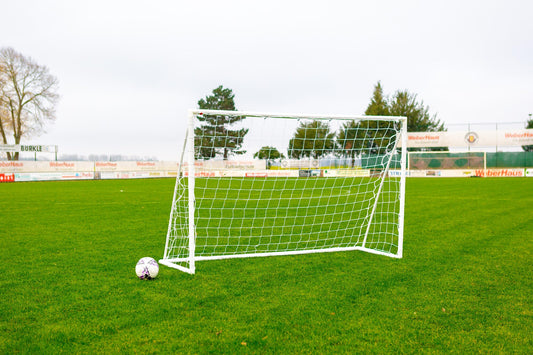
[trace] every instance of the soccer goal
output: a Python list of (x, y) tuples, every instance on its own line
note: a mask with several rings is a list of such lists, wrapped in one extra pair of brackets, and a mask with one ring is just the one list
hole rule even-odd
[(406, 154), (406, 118), (386, 116), (355, 116), (290, 114), (203, 110), (190, 110), (188, 120), (188, 128), (179, 163), (163, 257), (159, 263), (194, 274), (197, 261), (358, 250), (396, 258), (402, 258), (404, 217)]

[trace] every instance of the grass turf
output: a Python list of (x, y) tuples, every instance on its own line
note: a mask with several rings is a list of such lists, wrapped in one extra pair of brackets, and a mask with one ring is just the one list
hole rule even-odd
[(533, 179), (521, 178), (462, 179), (407, 179), (407, 190), (404, 258), (400, 260), (358, 252), (351, 252), (199, 262), (194, 277), (163, 266), (156, 281), (140, 281), (134, 276), (135, 261), (144, 256), (160, 257), (163, 251), (174, 180), (130, 180), (1, 184), (0, 240), (3, 260), (0, 269), (0, 353), (294, 353), (350, 353), (359, 352), (442, 353), (501, 352), (530, 353), (533, 348), (533, 283), (531, 257), (533, 246)]

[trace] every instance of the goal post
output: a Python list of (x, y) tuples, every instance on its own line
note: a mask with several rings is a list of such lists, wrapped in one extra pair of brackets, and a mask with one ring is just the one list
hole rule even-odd
[(162, 264), (189, 273), (195, 273), (196, 261), (359, 250), (397, 258), (402, 258), (404, 224), (407, 126), (405, 117), (265, 113), (236, 111), (190, 110), (186, 136), (180, 158), (171, 209)]

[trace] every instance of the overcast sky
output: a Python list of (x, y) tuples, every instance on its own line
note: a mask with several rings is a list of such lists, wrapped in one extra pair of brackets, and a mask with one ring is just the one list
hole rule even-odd
[(533, 0), (494, 0), (400, 1), (396, 0), (350, 1), (277, 0), (259, 1), (212, 0), (166, 1), (154, 0), (28, 1), (0, 0), (3, 15), (0, 24), (0, 47), (11, 47), (47, 67), (60, 83), (56, 122), (47, 126), (47, 133), (26, 143), (57, 144), (61, 154), (118, 154), (156, 157), (163, 160), (176, 160), (184, 137), (187, 109), (197, 107), (198, 100), (220, 85), (233, 89), (237, 108), (242, 110), (307, 113), (360, 114), (364, 112), (371, 98), (374, 85), (379, 80), (388, 96), (403, 88), (415, 94), (447, 125), (468, 122), (525, 122), (533, 111)]

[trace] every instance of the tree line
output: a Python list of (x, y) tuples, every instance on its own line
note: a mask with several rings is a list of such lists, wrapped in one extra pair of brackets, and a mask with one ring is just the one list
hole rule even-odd
[[(314, 120), (300, 122), (288, 144), (287, 157), (294, 159), (311, 158), (316, 159), (331, 154), (348, 158), (354, 161), (356, 156), (364, 154), (383, 154), (387, 146), (394, 137), (396, 129), (389, 121), (346, 121), (337, 132), (333, 132), (327, 121)], [(245, 118), (240, 116), (206, 115), (198, 116), (201, 125), (195, 129), (195, 158), (205, 160), (220, 156), (226, 161), (230, 155), (240, 155), (246, 153), (242, 148), (245, 136), (249, 130), (244, 128), (231, 130), (231, 125)], [(417, 94), (410, 94), (407, 90), (397, 91), (389, 98), (384, 95), (382, 86), (379, 81), (375, 86), (371, 100), (364, 115), (375, 116), (402, 116), (407, 117), (408, 131), (421, 131), (432, 132), (445, 130), (444, 125), (435, 114), (430, 114), (429, 107), (417, 99)], [(226, 110), (235, 111), (234, 95), (231, 89), (220, 86), (213, 90), (212, 94), (202, 99), (198, 103), (199, 109)], [(254, 158), (263, 159), (268, 161), (286, 158), (284, 154), (274, 147), (270, 146), (263, 146), (260, 150), (254, 153)], [(434, 148), (440, 150), (447, 148)]]

